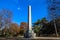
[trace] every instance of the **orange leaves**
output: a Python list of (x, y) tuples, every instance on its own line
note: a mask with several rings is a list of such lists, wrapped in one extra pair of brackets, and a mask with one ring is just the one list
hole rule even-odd
[(28, 26), (26, 22), (21, 22), (21, 23), (20, 27), (23, 28), (28, 28)]
[(16, 33), (18, 32), (18, 25), (14, 23), (13, 22), (10, 26), (10, 31)]
[(23, 30), (24, 28), (25, 27), (20, 27), (20, 30)]
[[(28, 26), (27, 23), (23, 22), (22, 21), (19, 27), (18, 24), (14, 23), (12, 23), (8, 26), (10, 26), (8, 29), (10, 33), (13, 34), (18, 34), (16, 33), (20, 34), (23, 33), (23, 35), (25, 30), (26, 32), (25, 27), (27, 30)], [(6, 31), (7, 29), (5, 28), (2, 30)]]

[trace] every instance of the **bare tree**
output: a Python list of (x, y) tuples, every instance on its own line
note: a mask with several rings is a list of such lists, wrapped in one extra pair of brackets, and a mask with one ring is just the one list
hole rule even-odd
[(58, 14), (56, 12), (56, 8), (55, 7), (51, 7), (49, 10), (48, 17), (49, 15), (50, 19), (52, 19), (54, 23), (55, 31), (58, 38), (57, 26), (56, 25), (56, 20), (58, 16)]
[(11, 22), (12, 16), (12, 12), (11, 11), (6, 9), (2, 9), (2, 11), (0, 13), (0, 27), (2, 27), (2, 25), (6, 27), (8, 27)]
[(51, 21), (51, 18), (54, 22), (54, 25), (57, 37), (58, 37), (58, 35), (56, 23), (56, 18), (57, 20), (60, 16), (60, 3), (59, 5), (60, 0), (58, 3), (58, 0), (48, 0), (48, 13), (49, 11), (48, 16), (49, 16)]

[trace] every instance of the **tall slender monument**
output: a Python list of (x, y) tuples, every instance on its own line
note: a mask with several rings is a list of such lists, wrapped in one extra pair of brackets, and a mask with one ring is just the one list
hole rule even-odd
[(28, 8), (28, 18), (29, 30), (29, 35), (30, 39), (31, 37), (35, 37), (36, 35), (32, 29), (32, 22), (31, 11), (31, 5), (29, 5)]
[(31, 6), (29, 4), (28, 11), (29, 9), (28, 13), (29, 19), (28, 17), (29, 21), (29, 33), (33, 32), (32, 31), (32, 26), (31, 15)]
[(29, 4), (28, 9), (28, 26), (30, 27), (26, 28), (26, 31), (24, 37), (27, 38), (31, 38), (32, 36), (32, 26), (31, 15), (31, 6)]
[(29, 5), (28, 8), (28, 26), (29, 26), (26, 31), (24, 37), (26, 38), (30, 38), (34, 37), (34, 33), (32, 29), (32, 23), (31, 12), (31, 5)]
[(29, 5), (28, 8), (28, 18), (29, 30), (29, 36), (31, 39), (32, 35), (32, 23), (31, 19), (32, 21), (31, 16), (31, 5)]

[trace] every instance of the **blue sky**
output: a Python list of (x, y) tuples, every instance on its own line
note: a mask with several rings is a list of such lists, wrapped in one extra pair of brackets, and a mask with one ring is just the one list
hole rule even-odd
[(22, 22), (28, 22), (28, 5), (31, 5), (32, 7), (32, 22), (36, 22), (38, 18), (39, 19), (42, 19), (43, 17), (47, 17), (47, 5), (46, 0), (0, 0), (0, 9), (5, 8), (11, 10), (13, 14), (12, 21), (13, 22), (19, 24)]

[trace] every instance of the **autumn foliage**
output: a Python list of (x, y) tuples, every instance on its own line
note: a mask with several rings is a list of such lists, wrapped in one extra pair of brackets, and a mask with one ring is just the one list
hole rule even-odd
[(11, 33), (17, 33), (18, 31), (18, 25), (16, 23), (12, 23), (11, 25), (10, 23), (10, 28), (9, 28)]

